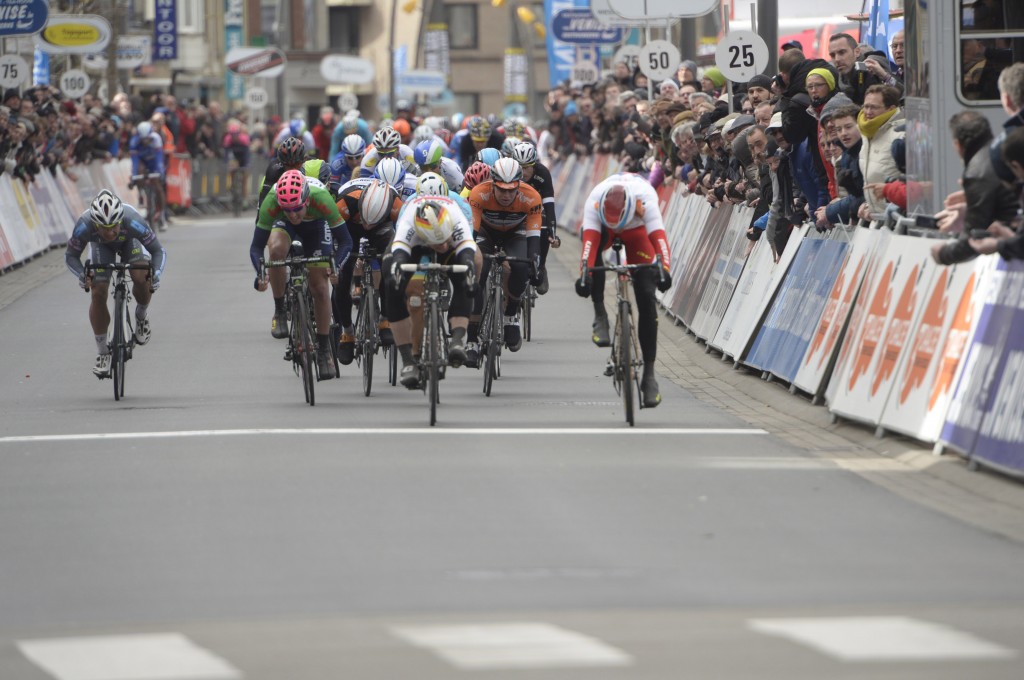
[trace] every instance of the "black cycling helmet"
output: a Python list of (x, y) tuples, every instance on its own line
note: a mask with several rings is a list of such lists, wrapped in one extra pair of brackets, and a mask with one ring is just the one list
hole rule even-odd
[(282, 164), (291, 167), (300, 165), (305, 160), (306, 150), (304, 143), (298, 137), (287, 137), (281, 144), (278, 150), (278, 157)]

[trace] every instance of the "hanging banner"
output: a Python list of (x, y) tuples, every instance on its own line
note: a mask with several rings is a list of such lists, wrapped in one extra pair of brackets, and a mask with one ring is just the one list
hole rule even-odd
[(34, 51), (33, 76), (33, 86), (50, 85), (50, 63), (49, 54), (37, 48)]
[[(225, 10), (224, 20), (225, 32), (225, 53), (243, 45), (244, 4), (246, 0), (225, 0), (224, 6)], [(225, 94), (230, 101), (239, 101), (245, 96), (244, 78), (228, 70), (225, 74)]]
[(424, 37), (424, 64), (425, 70), (439, 72), (447, 75), (450, 74), (450, 51), (448, 25), (444, 23), (432, 23), (427, 25)]
[(51, 17), (42, 32), (35, 35), (34, 41), (37, 48), (51, 54), (86, 54), (104, 50), (109, 42), (112, 34), (110, 25), (104, 17), (97, 15), (61, 15)]
[(16, 2), (9, 0), (0, 4), (0, 37), (20, 35), (31, 35), (40, 32), (47, 23), (49, 8), (46, 0), (20, 0)]
[[(550, 86), (554, 87), (564, 81), (571, 80), (572, 69), (577, 60), (575, 46), (556, 39), (552, 31), (548, 31), (546, 35), (546, 41), (548, 57), (549, 81)], [(545, 26), (551, 26), (556, 15), (561, 11), (577, 8), (584, 8), (589, 6), (589, 0), (544, 0)]]
[(506, 104), (513, 103), (526, 103), (528, 91), (527, 82), (527, 58), (524, 48), (506, 48), (504, 63), (504, 97)]
[(177, 35), (176, 12), (176, 0), (155, 0), (154, 39), (154, 60), (172, 60), (177, 59)]

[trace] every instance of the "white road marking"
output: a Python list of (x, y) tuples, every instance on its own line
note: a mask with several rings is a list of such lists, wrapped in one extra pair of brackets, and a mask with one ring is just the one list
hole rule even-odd
[(754, 631), (788, 638), (846, 662), (923, 662), (953, 660), (1005, 659), (1017, 656), (1016, 651), (944, 625), (903, 616), (856, 616), (846, 617), (759, 619), (748, 621), (749, 625)]
[(173, 634), (154, 634), (45, 639), (18, 641), (18, 647), (26, 657), (58, 680), (234, 680), (242, 677), (241, 673), (225, 660), (198, 646), (183, 635)]
[(537, 436), (560, 435), (572, 436), (585, 435), (630, 435), (634, 436), (665, 435), (767, 435), (767, 431), (754, 428), (665, 428), (641, 429), (621, 428), (396, 428), (318, 428), (296, 429), (258, 428), (252, 429), (208, 430), (138, 432), (94, 433), (37, 435), (0, 437), (0, 444), (13, 443), (169, 438), (248, 436), (279, 435), (359, 435), (416, 436), (432, 434), (481, 436), (486, 435), (526, 435)]
[(417, 647), (429, 649), (446, 661), (463, 670), (537, 669), (546, 668), (627, 666), (632, 664), (632, 658), (624, 652), (590, 636), (545, 623), (509, 623), (396, 627), (391, 630), (397, 636)]

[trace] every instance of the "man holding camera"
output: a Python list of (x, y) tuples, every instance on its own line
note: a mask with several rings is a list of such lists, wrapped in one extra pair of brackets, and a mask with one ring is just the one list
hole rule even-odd
[[(829, 42), (829, 55), (841, 78), (841, 89), (856, 105), (863, 105), (866, 92), (873, 85), (886, 83), (886, 78), (878, 75), (876, 69), (886, 73), (888, 64), (884, 66), (876, 58), (860, 54), (857, 41), (847, 33), (833, 34)], [(873, 60), (876, 64), (867, 64), (869, 59)]]

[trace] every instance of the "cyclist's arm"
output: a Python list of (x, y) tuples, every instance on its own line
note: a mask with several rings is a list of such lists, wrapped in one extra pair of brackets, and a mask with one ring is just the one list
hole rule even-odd
[(482, 183), (474, 187), (467, 199), (471, 207), (473, 219), (473, 227), (474, 233), (480, 233), (482, 225), (483, 213), (483, 206), (481, 198), (483, 191), (477, 191), (482, 187)]
[(542, 180), (537, 188), (537, 190), (542, 199), (545, 226), (549, 228), (552, 236), (555, 235), (557, 225), (555, 209), (556, 205), (554, 195), (553, 182), (549, 170), (539, 163), (535, 165), (535, 171)]
[(582, 246), (581, 265), (585, 264), (589, 268), (594, 268), (600, 249), (602, 230), (597, 211), (596, 205), (602, 190), (600, 185), (589, 196), (585, 205), (581, 233)]
[(83, 219), (79, 219), (74, 228), (71, 237), (68, 242), (65, 254), (65, 263), (68, 269), (80, 282), (84, 281), (86, 273), (84, 266), (81, 261), (81, 257), (87, 245), (87, 237), (89, 226), (88, 222)]
[(260, 261), (269, 240), (271, 230), (255, 226), (249, 252), (251, 263), (259, 276), (260, 271)]
[(134, 208), (126, 205), (122, 227), (126, 233), (137, 239), (152, 257), (153, 263), (154, 276), (159, 278), (163, 271), (167, 260), (167, 254), (166, 250), (159, 241), (157, 235), (147, 224)]

